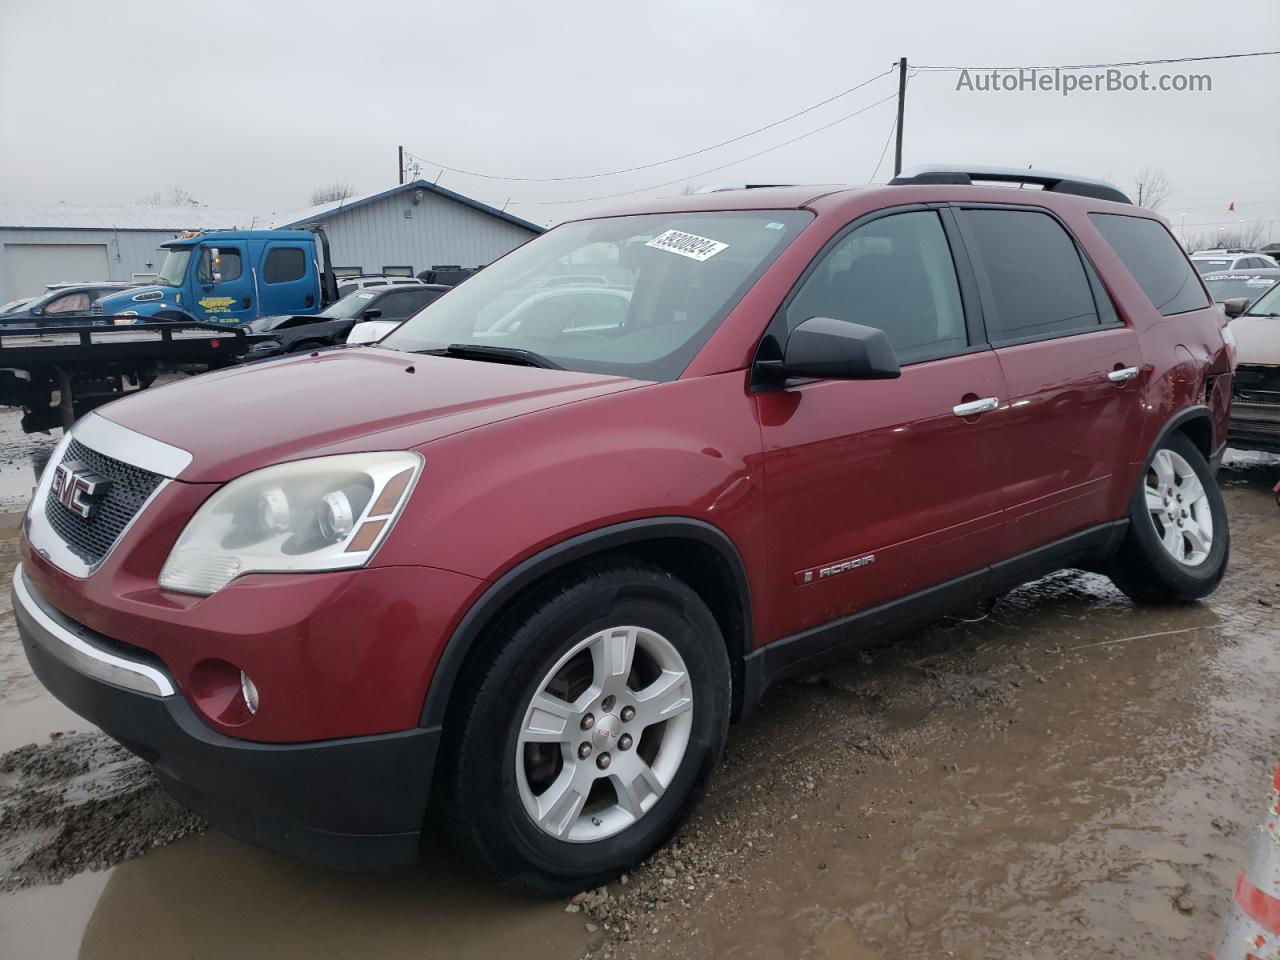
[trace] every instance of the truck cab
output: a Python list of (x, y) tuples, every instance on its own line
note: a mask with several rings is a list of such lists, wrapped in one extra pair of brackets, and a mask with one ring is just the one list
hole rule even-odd
[(221, 231), (184, 235), (163, 245), (167, 252), (156, 284), (102, 298), (94, 305), (93, 313), (120, 318), (117, 322), (194, 321), (240, 326), (266, 315), (281, 314), (305, 315), (317, 313), (334, 298), (335, 286), (329, 261), (325, 235), (318, 229), (308, 230)]

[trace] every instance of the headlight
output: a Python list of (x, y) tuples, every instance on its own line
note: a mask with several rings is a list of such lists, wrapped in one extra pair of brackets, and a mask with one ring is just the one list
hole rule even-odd
[(386, 536), (404, 506), (424, 463), (421, 455), (410, 452), (381, 452), (316, 458), (277, 465), (246, 474), (221, 488), (197, 511), (174, 546), (160, 574), (159, 584), (168, 590), (203, 595), (211, 595), (238, 577), (253, 572), (304, 572), (354, 568), (365, 564)]
[(114, 316), (113, 321), (113, 325), (127, 325), (136, 324), (140, 322), (136, 311), (121, 311)]
[(260, 341), (250, 345), (247, 352), (250, 353), (260, 353), (278, 350), (281, 345), (281, 341), (272, 339)]

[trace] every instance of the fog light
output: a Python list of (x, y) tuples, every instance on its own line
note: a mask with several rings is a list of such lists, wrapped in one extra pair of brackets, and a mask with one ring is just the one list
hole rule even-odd
[(259, 707), (259, 694), (257, 688), (245, 672), (241, 671), (240, 675), (241, 685), (241, 693), (250, 714), (256, 714)]

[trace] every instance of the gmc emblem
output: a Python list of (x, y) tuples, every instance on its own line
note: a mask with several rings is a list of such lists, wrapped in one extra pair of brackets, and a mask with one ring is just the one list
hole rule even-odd
[(88, 472), (81, 463), (60, 463), (55, 469), (52, 483), (51, 496), (72, 512), (86, 519), (91, 518), (96, 511), (98, 503), (110, 487), (110, 481)]

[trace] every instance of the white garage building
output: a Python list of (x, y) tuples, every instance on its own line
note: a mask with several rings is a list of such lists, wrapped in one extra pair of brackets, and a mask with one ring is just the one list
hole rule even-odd
[(353, 272), (418, 272), (435, 265), (475, 266), (488, 263), (542, 231), (541, 227), (421, 179), (376, 193), (290, 212), (268, 213), (197, 206), (99, 206), (64, 204), (0, 204), (0, 302), (41, 293), (49, 283), (71, 281), (150, 279), (165, 258), (160, 245), (186, 230), (286, 228), (321, 222), (328, 236), (335, 265)]

